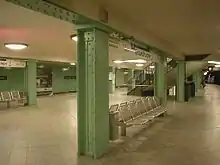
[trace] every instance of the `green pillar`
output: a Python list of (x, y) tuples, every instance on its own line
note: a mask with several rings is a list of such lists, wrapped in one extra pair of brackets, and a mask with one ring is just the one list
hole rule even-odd
[(37, 70), (36, 61), (34, 60), (29, 60), (27, 61), (26, 74), (26, 83), (25, 81), (26, 90), (28, 97), (28, 105), (36, 105), (37, 103), (37, 88), (36, 84)]
[(78, 135), (78, 154), (88, 156), (95, 158), (102, 156), (106, 152), (108, 148), (109, 136), (109, 101), (108, 78), (109, 69), (108, 62), (108, 35), (107, 33), (95, 28), (87, 28), (83, 29), (78, 29), (77, 55), (78, 63), (77, 68), (78, 86), (77, 107)]
[(177, 100), (177, 101), (182, 102), (186, 101), (185, 100), (185, 81), (186, 69), (186, 65), (185, 61), (177, 61), (177, 84), (176, 82), (177, 89), (176, 87), (177, 91), (176, 95), (177, 97), (176, 96)]
[(166, 81), (167, 75), (167, 65), (166, 58), (163, 56), (159, 56), (158, 59), (157, 63), (156, 61), (155, 76), (155, 96), (157, 96), (160, 100), (163, 105), (165, 105), (167, 101), (167, 79)]

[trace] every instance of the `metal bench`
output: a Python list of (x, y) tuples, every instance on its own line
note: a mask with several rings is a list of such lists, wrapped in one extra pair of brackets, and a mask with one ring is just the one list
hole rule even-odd
[(4, 110), (8, 108), (8, 102), (4, 100), (4, 97), (3, 99), (1, 92), (0, 95), (0, 110)]
[(12, 100), (16, 100), (17, 104), (17, 106), (24, 106), (26, 104), (27, 100), (27, 99), (24, 94), (24, 92), (19, 91), (21, 92), (17, 91), (13, 91), (12, 90), (11, 95)]
[(23, 91), (19, 91), (20, 101), (19, 99), (19, 104), (25, 106), (23, 105), (27, 105), (27, 94)]
[(10, 92), (5, 92), (4, 96), (5, 95), (9, 95), (8, 94), (10, 95), (10, 100), (8, 102), (8, 108), (17, 108), (18, 107), (19, 93), (17, 91), (14, 91)]
[(137, 125), (144, 125), (152, 121), (153, 121), (153, 119), (165, 113), (166, 111), (166, 109), (160, 105), (159, 99), (155, 97), (146, 97), (148, 98), (138, 99), (133, 101), (121, 103), (118, 109), (118, 114), (116, 111), (115, 115), (119, 116), (114, 118), (116, 119), (114, 120), (119, 120), (115, 122), (120, 129), (121, 131), (121, 136), (126, 136), (126, 128)]

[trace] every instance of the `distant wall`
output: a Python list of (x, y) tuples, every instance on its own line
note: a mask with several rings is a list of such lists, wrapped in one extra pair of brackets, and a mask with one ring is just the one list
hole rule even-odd
[(70, 69), (66, 71), (64, 71), (61, 69), (65, 67), (62, 66), (53, 66), (52, 71), (52, 87), (53, 93), (58, 93), (69, 92), (76, 91), (77, 87), (76, 76), (76, 67), (70, 67)]
[(8, 69), (4, 68), (0, 68), (0, 91), (4, 91), (19, 90), (24, 91), (25, 89), (25, 69), (23, 68), (14, 68)]

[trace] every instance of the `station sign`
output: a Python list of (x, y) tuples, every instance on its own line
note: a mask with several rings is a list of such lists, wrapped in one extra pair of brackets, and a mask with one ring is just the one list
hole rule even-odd
[(25, 68), (26, 66), (26, 62), (25, 61), (10, 59), (0, 59), (0, 67), (11, 68)]

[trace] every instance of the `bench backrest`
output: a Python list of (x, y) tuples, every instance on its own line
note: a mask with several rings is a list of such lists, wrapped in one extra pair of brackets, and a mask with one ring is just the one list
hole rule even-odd
[(11, 93), (11, 97), (12, 99), (16, 99), (16, 100), (20, 99), (20, 96), (18, 91), (12, 91)]
[(19, 91), (20, 98), (24, 99), (25, 98), (27, 97), (26, 93), (23, 91)]
[(152, 108), (151, 103), (149, 101), (149, 97), (146, 97), (142, 99), (143, 103), (144, 103), (145, 109), (146, 111), (150, 111)]
[(109, 109), (110, 112), (113, 112), (118, 111), (119, 105), (117, 104), (113, 104), (115, 105), (111, 105)]
[(143, 114), (147, 112), (147, 110), (144, 103), (144, 100), (140, 99), (137, 99), (136, 102), (138, 110), (139, 108), (140, 114)]
[(160, 99), (158, 97), (154, 96), (154, 98), (153, 96), (154, 102), (156, 106), (160, 106), (161, 104)]
[(1, 94), (0, 95), (0, 101), (4, 101)]
[(121, 103), (119, 107), (119, 120), (121, 120), (125, 122), (131, 120), (132, 119), (132, 115), (129, 109), (128, 103), (126, 102), (122, 103)]
[(2, 100), (6, 101), (10, 101), (11, 99), (10, 93), (6, 91), (2, 92), (1, 93)]
[(131, 101), (129, 103), (129, 108), (132, 114), (133, 119), (134, 118), (140, 115), (140, 110), (138, 108), (135, 100)]
[(151, 107), (151, 109), (153, 109), (157, 107), (156, 105), (153, 97), (148, 97), (148, 101)]

